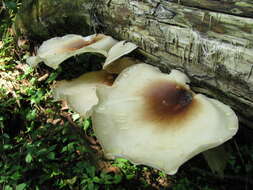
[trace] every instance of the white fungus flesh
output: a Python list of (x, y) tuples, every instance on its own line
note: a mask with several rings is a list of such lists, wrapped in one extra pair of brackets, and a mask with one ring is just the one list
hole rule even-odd
[(105, 71), (98, 71), (96, 72), (92, 72), (84, 74), (78, 78), (70, 81), (65, 81), (67, 80), (57, 82), (55, 87), (53, 90), (53, 95), (56, 100), (65, 100), (70, 108), (79, 113), (82, 117), (86, 118), (90, 116), (92, 113), (92, 107), (98, 103), (98, 99), (96, 93), (96, 88), (99, 86), (111, 86), (114, 80), (114, 75), (110, 74)]
[(39, 48), (36, 56), (29, 57), (26, 62), (32, 66), (36, 66), (38, 63), (43, 62), (48, 66), (54, 69), (58, 68), (59, 64), (65, 60), (73, 56), (88, 52), (99, 53), (107, 57), (109, 51), (118, 41), (109, 36), (101, 34), (96, 34), (85, 37), (78, 35), (73, 34), (69, 34), (62, 37), (56, 37), (48, 40), (44, 42)]
[(135, 164), (144, 164), (164, 171), (169, 174), (175, 174), (180, 166), (185, 162), (197, 154), (204, 151), (217, 146), (232, 138), (238, 130), (238, 120), (232, 109), (228, 106), (216, 100), (207, 97), (201, 94), (194, 94), (186, 83), (189, 81), (188, 77), (179, 71), (173, 70), (169, 75), (161, 73), (157, 68), (146, 64), (138, 64), (129, 67), (122, 72), (111, 87), (98, 87), (97, 92), (99, 103), (95, 107), (92, 116), (94, 130), (97, 137), (103, 148), (106, 157), (112, 159), (119, 157), (128, 159)]
[(140, 63), (140, 61), (131, 57), (125, 57), (118, 59), (114, 61), (108, 65), (104, 68), (107, 72), (116, 74), (120, 74), (124, 69), (130, 66), (135, 64)]
[(111, 48), (108, 53), (108, 57), (106, 59), (104, 65), (103, 63), (103, 68), (104, 70), (111, 69), (109, 68), (113, 66), (111, 65), (117, 65), (113, 62), (117, 60), (121, 57), (127, 54), (128, 54), (137, 48), (137, 47), (138, 46), (133, 43), (124, 41), (120, 41)]

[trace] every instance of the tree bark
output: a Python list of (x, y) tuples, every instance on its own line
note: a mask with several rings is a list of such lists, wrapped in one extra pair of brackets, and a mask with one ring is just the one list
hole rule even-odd
[(89, 25), (90, 18), (90, 14), (89, 10), (91, 6), (91, 2), (84, 0), (23, 0), (22, 5), (17, 16), (16, 15), (15, 21), (14, 28), (18, 36), (20, 35), (24, 35), (31, 39), (41, 42), (50, 38), (51, 37), (61, 36), (69, 33), (87, 35), (91, 33)]
[(85, 10), (91, 20), (86, 22), (86, 25), (102, 27), (104, 32), (118, 39), (131, 41), (137, 44), (140, 48), (139, 52), (145, 56), (146, 62), (158, 66), (165, 72), (169, 72), (170, 69), (175, 68), (185, 72), (191, 79), (192, 88), (197, 92), (201, 92), (216, 98), (229, 105), (236, 110), (242, 121), (248, 126), (253, 127), (253, 22), (253, 2), (250, 0), (230, 1), (222, 0), (95, 0), (80, 0), (91, 6), (91, 11)]
[(247, 17), (253, 18), (253, 10), (252, 12), (253, 6), (253, 1), (251, 0), (170, 0), (170, 2), (172, 2), (191, 7), (201, 8), (202, 9), (210, 10), (215, 12), (226, 13), (233, 15), (237, 15)]

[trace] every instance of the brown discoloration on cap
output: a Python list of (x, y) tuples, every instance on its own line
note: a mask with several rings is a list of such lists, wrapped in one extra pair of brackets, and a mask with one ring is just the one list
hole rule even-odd
[(81, 76), (82, 80), (86, 81), (86, 83), (95, 84), (93, 83), (106, 85), (108, 86), (112, 86), (114, 81), (115, 81), (117, 75), (113, 74), (111, 74), (103, 70), (99, 71), (96, 71), (88, 73), (85, 74)]
[(97, 35), (93, 38), (91, 40), (87, 41), (83, 39), (79, 39), (71, 42), (71, 43), (64, 45), (66, 46), (62, 48), (66, 51), (74, 51), (82, 48), (86, 46), (90, 45), (99, 41), (106, 37), (106, 36), (102, 34), (99, 34)]
[(188, 89), (184, 86), (172, 81), (160, 80), (162, 81), (156, 81), (149, 84), (144, 90), (143, 96), (145, 101), (145, 108), (143, 114), (144, 120), (148, 122), (153, 122), (155, 125), (165, 129), (173, 127), (174, 128), (182, 127), (188, 121), (196, 116), (196, 115), (200, 110), (200, 104), (194, 98), (193, 92)]
[(116, 60), (109, 64), (104, 67), (105, 70), (110, 73), (120, 74), (124, 69), (130, 66), (138, 63), (138, 60), (131, 57), (126, 57)]
[(110, 86), (112, 86), (114, 81), (115, 81), (115, 80), (117, 76), (118, 75), (112, 74), (107, 73), (104, 75), (103, 84)]

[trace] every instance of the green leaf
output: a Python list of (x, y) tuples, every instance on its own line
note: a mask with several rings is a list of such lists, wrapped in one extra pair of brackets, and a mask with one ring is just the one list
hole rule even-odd
[[(11, 179), (13, 180), (17, 180), (21, 178), (23, 176), (18, 172), (20, 171), (17, 171), (11, 175)], [(14, 165), (13, 170), (15, 167)]]
[(72, 152), (76, 149), (74, 147), (76, 144), (76, 142), (72, 142), (70, 143), (66, 146), (64, 146), (61, 152), (67, 152), (65, 151)]
[(25, 160), (27, 163), (31, 163), (33, 159), (31, 153), (28, 153), (25, 158)]
[(73, 114), (72, 117), (73, 121), (75, 121), (80, 118), (80, 115), (78, 114)]
[(93, 179), (93, 182), (97, 183), (101, 183), (102, 180), (98, 177), (96, 175)]
[(27, 185), (25, 183), (21, 183), (23, 184), (20, 184), (16, 186), (16, 190), (24, 190), (25, 189)]
[(33, 95), (32, 95), (31, 99), (31, 103), (34, 104), (39, 104), (44, 98), (44, 93), (41, 89), (37, 89), (35, 94)]
[(37, 114), (36, 115), (36, 110), (29, 110), (29, 111), (26, 115), (26, 119), (29, 121), (34, 120), (36, 118)]
[(7, 8), (12, 10), (15, 11), (17, 10), (17, 3), (12, 1), (7, 1), (6, 0), (5, 5)]
[(95, 177), (96, 168), (93, 166), (89, 166), (91, 167), (87, 167), (86, 170), (89, 176), (91, 177)]
[(91, 124), (90, 120), (86, 119), (85, 121), (84, 119), (83, 126), (83, 130), (86, 131), (91, 125)]
[(55, 153), (54, 152), (50, 152), (47, 157), (52, 160), (56, 159), (55, 158)]
[(47, 149), (49, 150), (47, 151), (51, 151), (55, 150), (55, 149), (57, 145), (53, 145)]
[(77, 179), (77, 176), (74, 177), (70, 179), (67, 179), (66, 182), (67, 184), (72, 185), (75, 183), (76, 183)]
[(13, 148), (13, 146), (9, 144), (5, 144), (4, 146), (3, 144), (3, 149), (5, 150), (9, 150)]
[(7, 185), (4, 187), (4, 190), (13, 190), (13, 188), (11, 186)]
[(127, 180), (130, 180), (134, 178), (135, 176), (135, 174), (129, 174), (127, 175), (126, 176)]
[(51, 83), (52, 82), (57, 78), (58, 74), (57, 72), (53, 72), (53, 74), (52, 72), (46, 81), (46, 83)]
[(94, 190), (95, 189), (95, 185), (93, 183), (89, 183), (87, 186), (87, 189), (90, 190)]

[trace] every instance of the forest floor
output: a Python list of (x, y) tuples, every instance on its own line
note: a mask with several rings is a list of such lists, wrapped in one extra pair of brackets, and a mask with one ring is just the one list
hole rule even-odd
[(225, 144), (230, 148), (226, 168), (223, 176), (213, 173), (209, 168), (201, 154), (188, 161), (181, 167), (176, 175), (170, 176), (160, 171), (144, 166), (136, 166), (124, 159), (117, 159), (113, 161), (105, 160), (101, 149), (92, 130), (92, 124), (90, 119), (84, 120), (76, 113), (69, 109), (65, 103), (54, 101), (52, 95), (52, 86), (56, 80), (73, 78), (85, 72), (98, 69), (99, 59), (96, 67), (89, 64), (92, 60), (94, 65), (94, 55), (85, 55), (69, 59), (58, 69), (54, 70), (42, 64), (37, 68), (33, 68), (27, 65), (25, 59), (34, 53), (38, 44), (22, 38), (16, 38), (12, 26), (15, 15), (19, 4), (15, 1), (8, 1), (0, 6), (0, 134), (0, 189), (7, 190), (42, 189), (86, 189), (90, 190), (99, 189), (162, 189), (185, 190), (253, 190), (253, 131), (241, 125), (238, 135)]

